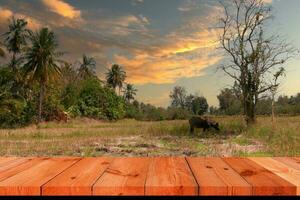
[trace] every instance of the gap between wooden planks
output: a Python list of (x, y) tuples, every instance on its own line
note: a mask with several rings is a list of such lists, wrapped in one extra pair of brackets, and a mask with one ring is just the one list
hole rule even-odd
[(32, 158), (0, 157), (0, 195), (202, 195), (300, 195), (300, 185), (299, 181), (300, 173), (300, 159), (296, 157), (294, 158), (226, 158), (182, 157), (110, 157), (88, 158)]

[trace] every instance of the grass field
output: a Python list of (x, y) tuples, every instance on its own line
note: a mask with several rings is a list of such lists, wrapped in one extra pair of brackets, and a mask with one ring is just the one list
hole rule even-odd
[(202, 129), (196, 129), (196, 133), (192, 136), (189, 132), (189, 126), (187, 120), (152, 122), (144, 122), (132, 120), (124, 120), (116, 122), (106, 122), (87, 119), (76, 119), (66, 123), (44, 123), (39, 126), (33, 125), (25, 128), (17, 129), (4, 129), (0, 130), (0, 156), (100, 156), (104, 155), (117, 156), (162, 156), (166, 155), (209, 156), (291, 156), (300, 155), (300, 117), (278, 117), (276, 123), (272, 123), (270, 117), (258, 117), (258, 123), (254, 126), (247, 129), (244, 123), (242, 117), (215, 117), (214, 120), (218, 121), (221, 125), (221, 131), (217, 132), (211, 131), (203, 134)]

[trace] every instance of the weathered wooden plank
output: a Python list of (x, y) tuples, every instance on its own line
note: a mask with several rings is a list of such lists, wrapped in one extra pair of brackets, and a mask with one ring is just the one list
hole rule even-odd
[(278, 160), (278, 161), (287, 165), (295, 169), (300, 171), (300, 160), (299, 162), (294, 159), (287, 157), (273, 157), (273, 159)]
[(252, 191), (252, 186), (248, 183), (236, 172), (227, 164), (220, 158), (214, 158), (188, 157), (187, 160), (196, 179), (199, 186), (199, 195), (251, 195)]
[(115, 158), (114, 160), (97, 182), (93, 185), (93, 195), (145, 195), (145, 184), (147, 173), (151, 158), (144, 158), (130, 157), (126, 158), (122, 157), (123, 158)]
[(253, 186), (253, 195), (296, 195), (296, 186), (292, 184), (259, 165), (252, 161), (246, 158), (222, 158), (226, 162), (236, 171), (249, 183)]
[(300, 195), (300, 171), (297, 170), (293, 168), (274, 159), (270, 158), (256, 157), (258, 158), (247, 158), (255, 162), (260, 165), (269, 170), (275, 174), (281, 177), (287, 181), (291, 183), (297, 187), (297, 195)]
[(18, 165), (14, 167), (8, 169), (4, 166), (0, 168), (4, 170), (0, 170), (0, 181), (2, 181), (21, 172), (25, 170), (27, 170), (33, 166), (38, 164), (39, 163), (40, 163), (44, 160), (41, 158), (36, 158), (32, 159), (29, 159), (28, 161), (21, 163)]
[(195, 180), (189, 167), (184, 157), (156, 157), (152, 159), (150, 164), (146, 182), (145, 194), (148, 195), (198, 195), (198, 185)]
[(54, 178), (43, 186), (42, 187), (42, 195), (92, 195), (92, 186), (103, 173), (109, 165), (114, 158), (102, 157), (100, 158), (84, 158)]
[(44, 158), (41, 162), (36, 165), (33, 165), (32, 167), (4, 180), (0, 182), (0, 195), (40, 195), (41, 190), (41, 186), (47, 182), (73, 164), (80, 160), (78, 158)]

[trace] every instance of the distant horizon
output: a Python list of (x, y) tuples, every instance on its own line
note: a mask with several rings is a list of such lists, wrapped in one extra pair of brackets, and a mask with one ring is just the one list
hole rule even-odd
[[(165, 108), (170, 105), (169, 93), (175, 85), (186, 87), (188, 93), (201, 95), (207, 98), (209, 106), (219, 106), (217, 96), (222, 88), (232, 86), (233, 80), (226, 76), (222, 71), (217, 69), (225, 58), (217, 49), (218, 30), (214, 28), (218, 20), (220, 8), (217, 0), (126, 0), (122, 1), (114, 0), (105, 0), (101, 1), (93, 0), (86, 1), (74, 0), (34, 0), (22, 1), (0, 0), (0, 30), (1, 34), (7, 31), (8, 19), (13, 16), (25, 18), (29, 23), (29, 29), (36, 30), (45, 26), (50, 27), (57, 36), (60, 46), (60, 50), (68, 52), (63, 58), (70, 63), (80, 60), (83, 54), (94, 57), (97, 63), (97, 75), (103, 80), (106, 69), (115, 63), (121, 65), (127, 73), (128, 77), (127, 82), (134, 84), (137, 89), (137, 100), (146, 103)], [(300, 48), (300, 28), (299, 24), (300, 14), (297, 10), (300, 6), (300, 0), (264, 0), (273, 7), (274, 19), (268, 27), (268, 31), (280, 33), (297, 48)], [(286, 77), (282, 79), (279, 95), (295, 95), (300, 92), (300, 57), (296, 58), (283, 65), (286, 69)]]

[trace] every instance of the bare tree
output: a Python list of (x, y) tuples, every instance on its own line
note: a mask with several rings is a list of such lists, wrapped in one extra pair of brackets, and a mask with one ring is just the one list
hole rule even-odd
[(271, 7), (264, 4), (263, 0), (232, 0), (221, 3), (224, 10), (224, 16), (220, 18), (221, 28), (220, 42), (221, 47), (229, 58), (228, 63), (222, 66), (221, 65), (222, 70), (239, 84), (242, 92), (242, 97), (241, 99), (244, 110), (245, 119), (248, 125), (254, 123), (256, 119), (256, 115), (255, 112), (257, 103), (264, 93), (277, 86), (273, 84), (270, 80), (280, 67), (284, 63), (295, 55), (296, 51), (289, 43), (282, 39), (280, 35), (265, 34), (266, 23), (271, 19)]

